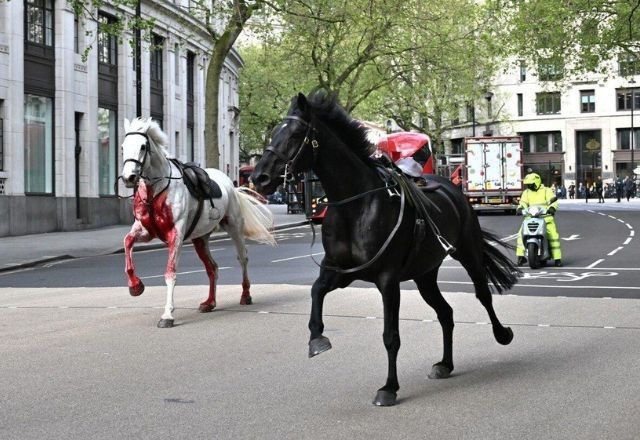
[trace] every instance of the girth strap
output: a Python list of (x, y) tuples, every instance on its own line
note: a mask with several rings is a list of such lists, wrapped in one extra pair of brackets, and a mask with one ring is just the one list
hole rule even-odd
[(198, 205), (197, 209), (196, 214), (190, 225), (190, 226), (185, 235), (183, 240), (184, 240), (188, 239), (194, 230), (201, 216), (203, 209), (204, 200), (202, 199), (198, 199)]

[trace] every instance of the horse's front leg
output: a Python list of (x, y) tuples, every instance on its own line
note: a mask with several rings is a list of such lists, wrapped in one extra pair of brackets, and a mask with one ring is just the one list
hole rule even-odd
[(400, 293), (399, 281), (394, 280), (384, 280), (376, 284), (382, 295), (384, 310), (384, 325), (383, 340), (388, 356), (388, 372), (386, 384), (378, 391), (372, 403), (378, 406), (390, 406), (395, 405), (397, 393), (399, 386), (396, 367), (397, 356), (400, 346), (399, 323)]
[(169, 253), (165, 274), (165, 282), (167, 286), (166, 301), (163, 315), (158, 323), (158, 328), (168, 328), (173, 327), (174, 319), (172, 313), (174, 309), (174, 304), (173, 295), (176, 282), (176, 269), (180, 254), (183, 240), (183, 229), (177, 225), (168, 235), (167, 242)]
[(324, 329), (323, 318), (323, 305), (324, 299), (327, 293), (335, 289), (335, 281), (337, 276), (336, 272), (321, 267), (319, 278), (314, 283), (311, 290), (312, 302), (309, 325), (308, 326), (310, 331), (309, 352), (308, 354), (309, 358), (313, 357), (332, 348), (330, 340), (322, 334)]
[(125, 267), (125, 271), (127, 279), (130, 295), (134, 296), (138, 296), (142, 294), (145, 287), (142, 281), (135, 274), (135, 267), (132, 256), (132, 251), (134, 243), (139, 242), (148, 242), (153, 238), (149, 232), (136, 220), (132, 226), (131, 231), (124, 237)]

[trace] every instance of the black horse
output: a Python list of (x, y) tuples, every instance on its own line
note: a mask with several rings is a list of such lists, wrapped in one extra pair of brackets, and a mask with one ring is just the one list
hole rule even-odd
[(252, 174), (252, 180), (259, 192), (271, 195), (282, 181), (283, 174), (313, 170), (322, 183), (330, 204), (322, 225), (322, 239), (325, 251), (319, 275), (311, 290), (312, 304), (309, 325), (310, 333), (309, 358), (332, 348), (330, 342), (323, 334), (322, 308), (325, 295), (336, 288), (344, 288), (357, 279), (375, 283), (382, 295), (384, 307), (384, 326), (383, 339), (388, 355), (388, 374), (386, 384), (377, 392), (373, 403), (380, 406), (395, 405), (398, 387), (396, 360), (400, 344), (399, 327), (400, 281), (413, 279), (426, 303), (435, 310), (443, 331), (444, 351), (442, 360), (433, 366), (429, 378), (447, 378), (454, 368), (452, 357), (453, 311), (443, 297), (437, 285), (438, 270), (448, 251), (466, 270), (473, 282), (477, 297), (488, 312), (496, 341), (506, 346), (514, 337), (510, 328), (502, 326), (495, 313), (488, 281), (492, 282), (498, 292), (511, 287), (517, 282), (519, 270), (489, 242), (501, 243), (495, 236), (481, 229), (475, 213), (462, 193), (447, 180), (437, 176), (428, 176), (426, 192), (417, 191), (413, 182), (388, 176), (396, 173), (386, 171), (379, 161), (371, 157), (375, 147), (366, 139), (366, 130), (326, 93), (320, 91), (310, 94), (308, 100), (302, 93), (293, 98), (288, 114), (280, 125), (274, 129), (272, 140)]

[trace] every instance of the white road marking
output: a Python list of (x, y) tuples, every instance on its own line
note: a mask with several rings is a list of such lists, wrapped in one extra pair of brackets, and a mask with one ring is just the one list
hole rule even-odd
[(611, 219), (617, 220), (617, 218), (611, 215), (608, 215), (608, 217), (613, 218)]
[(600, 259), (596, 261), (595, 262), (588, 266), (586, 267), (589, 269), (593, 268), (600, 263), (606, 260), (604, 259)]
[(630, 235), (632, 238), (635, 234), (635, 231), (633, 230), (631, 230)]
[(625, 223), (625, 221), (621, 219), (617, 219), (619, 222), (624, 223)]
[(629, 229), (633, 230), (633, 228), (630, 224), (626, 223), (626, 225)]
[(607, 214), (600, 212), (597, 214), (604, 216), (608, 215)]
[(627, 245), (628, 244), (632, 241), (632, 237), (628, 237), (625, 241), (624, 243), (623, 241), (623, 245)]
[[(177, 272), (176, 275), (183, 275), (187, 274), (202, 273), (207, 271), (203, 269), (201, 270), (187, 271), (181, 272)], [(142, 279), (163, 278), (165, 274), (160, 274), (162, 275), (154, 275), (150, 276), (140, 277), (140, 279)], [(222, 270), (229, 269), (232, 267), (219, 267), (218, 270)]]
[[(559, 289), (598, 289), (621, 290), (640, 290), (640, 287), (636, 286), (604, 286), (582, 285), (560, 285), (526, 284), (518, 283), (511, 288), (542, 288), (540, 287)], [(438, 281), (438, 284), (454, 284), (473, 285), (473, 283), (469, 281)]]
[(616, 254), (619, 251), (623, 249), (623, 247), (621, 246), (619, 247), (618, 247), (606, 255), (611, 256), (612, 256)]
[(282, 259), (273, 260), (269, 263), (277, 263), (281, 262), (286, 261), (303, 258), (308, 258), (310, 254), (311, 255), (313, 256), (324, 255), (324, 251), (319, 253), (307, 254), (305, 255), (293, 257), (286, 258)]

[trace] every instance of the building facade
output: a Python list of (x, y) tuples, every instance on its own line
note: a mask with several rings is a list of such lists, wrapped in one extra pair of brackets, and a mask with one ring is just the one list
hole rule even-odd
[[(156, 19), (150, 42), (143, 42), (140, 61), (142, 104), (138, 113), (136, 98), (136, 66), (131, 43), (134, 35), (126, 34), (120, 39), (101, 31), (98, 22), (109, 24), (124, 13), (133, 17), (135, 10), (112, 10), (108, 5), (96, 13), (96, 20), (78, 19), (66, 0), (18, 0), (0, 3), (0, 236), (91, 228), (132, 221), (131, 201), (118, 198), (131, 194), (116, 180), (122, 166), (120, 147), (124, 137), (123, 120), (137, 115), (150, 116), (159, 122), (171, 141), (170, 152), (179, 159), (204, 164), (204, 99), (205, 76), (211, 44), (203, 24), (188, 13), (188, 1), (172, 3), (160, 0), (142, 1), (141, 16)], [(237, 179), (239, 165), (238, 124), (238, 72), (243, 62), (235, 51), (227, 59), (220, 81), (219, 122), (220, 168), (233, 179)], [(83, 54), (88, 46), (92, 46), (85, 60)]]
[[(618, 75), (610, 76), (590, 74), (584, 78), (572, 81), (562, 78), (562, 66), (544, 66), (534, 70), (521, 63), (497, 77), (492, 87), (481, 101), (467, 107), (460, 118), (464, 122), (454, 124), (446, 132), (448, 153), (462, 153), (463, 137), (490, 135), (499, 136), (522, 135), (524, 144), (523, 164), (540, 174), (547, 185), (591, 184), (599, 175), (605, 180), (629, 175), (640, 163), (640, 156), (636, 154), (640, 141), (640, 93), (640, 64), (620, 62), (613, 66)], [(633, 130), (635, 140), (630, 136)], [(564, 80), (555, 84), (554, 80)]]

